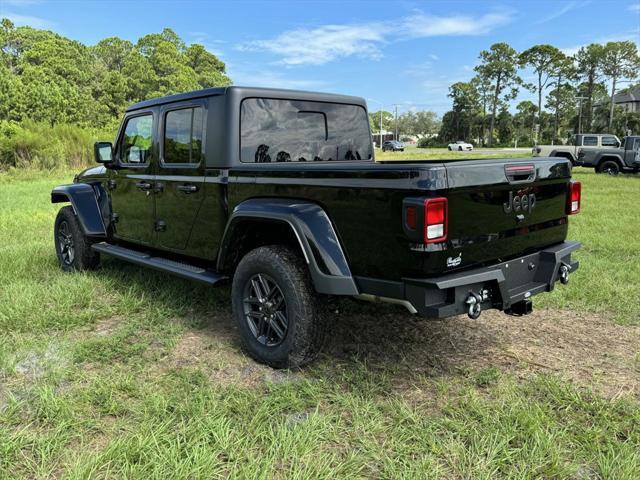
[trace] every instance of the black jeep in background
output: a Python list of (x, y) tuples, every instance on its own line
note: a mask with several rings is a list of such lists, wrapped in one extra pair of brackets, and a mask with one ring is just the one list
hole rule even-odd
[(204, 90), (140, 102), (127, 110), (114, 144), (100, 141), (94, 148), (99, 165), (76, 175), (73, 184), (58, 186), (51, 193), (52, 202), (71, 202), (60, 210), (54, 225), (55, 252), (64, 271), (96, 269), (101, 253), (214, 286), (230, 280), (233, 312), (245, 349), (257, 360), (279, 368), (306, 364), (318, 350), (331, 319), (321, 314), (325, 296), (336, 295), (397, 303), (425, 317), (442, 318), (464, 313), (476, 319), (484, 308), (496, 308), (518, 316), (531, 312), (531, 296), (553, 289), (558, 280), (564, 283), (579, 264), (570, 257), (580, 243), (566, 240), (569, 216), (580, 210), (580, 183), (570, 181), (570, 161), (560, 158), (375, 163), (365, 101), (355, 97), (281, 90), (229, 87)]

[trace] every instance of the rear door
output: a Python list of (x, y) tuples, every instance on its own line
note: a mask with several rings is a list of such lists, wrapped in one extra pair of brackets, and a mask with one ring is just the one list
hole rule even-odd
[(189, 239), (196, 216), (204, 198), (204, 183), (205, 167), (204, 156), (206, 99), (188, 103), (168, 105), (162, 109), (160, 125), (160, 158), (156, 180), (156, 208), (155, 229), (157, 233), (156, 246), (162, 248), (186, 253)]
[(582, 135), (582, 145), (579, 150), (583, 153), (581, 159), (584, 164), (588, 165), (592, 165), (594, 161), (595, 156), (600, 148), (599, 139), (597, 135)]
[(117, 141), (115, 150), (118, 161), (118, 169), (109, 169), (109, 185), (113, 214), (114, 234), (115, 238), (142, 244), (149, 244), (153, 243), (154, 199), (152, 192), (155, 166), (157, 159), (157, 150), (154, 145), (155, 116), (153, 110), (136, 112), (126, 116)]

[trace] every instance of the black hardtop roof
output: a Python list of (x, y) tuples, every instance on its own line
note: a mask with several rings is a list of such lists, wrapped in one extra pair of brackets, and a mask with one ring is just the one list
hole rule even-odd
[(177, 94), (145, 100), (134, 104), (127, 108), (127, 112), (155, 106), (195, 99), (218, 95), (224, 95), (230, 93), (244, 97), (287, 98), (314, 101), (337, 103), (343, 103), (361, 105), (366, 107), (366, 103), (363, 98), (359, 97), (327, 93), (282, 89), (230, 86), (228, 87), (222, 87), (210, 88)]

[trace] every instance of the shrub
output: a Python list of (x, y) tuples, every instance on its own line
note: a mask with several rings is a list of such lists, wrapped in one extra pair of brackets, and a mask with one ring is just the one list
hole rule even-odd
[(19, 124), (11, 121), (1, 121), (0, 126), (0, 170), (5, 170), (11, 168), (30, 168), (53, 169), (65, 167), (79, 168), (89, 165), (93, 162), (93, 143), (98, 140), (110, 139), (114, 137), (115, 126), (104, 129), (83, 128), (75, 125), (59, 124), (52, 126), (48, 124), (28, 121)]

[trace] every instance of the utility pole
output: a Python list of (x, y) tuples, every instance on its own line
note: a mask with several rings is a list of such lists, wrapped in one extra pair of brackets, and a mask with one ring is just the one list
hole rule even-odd
[(395, 136), (394, 138), (397, 142), (398, 140), (398, 105), (396, 104), (394, 104), (395, 108)]

